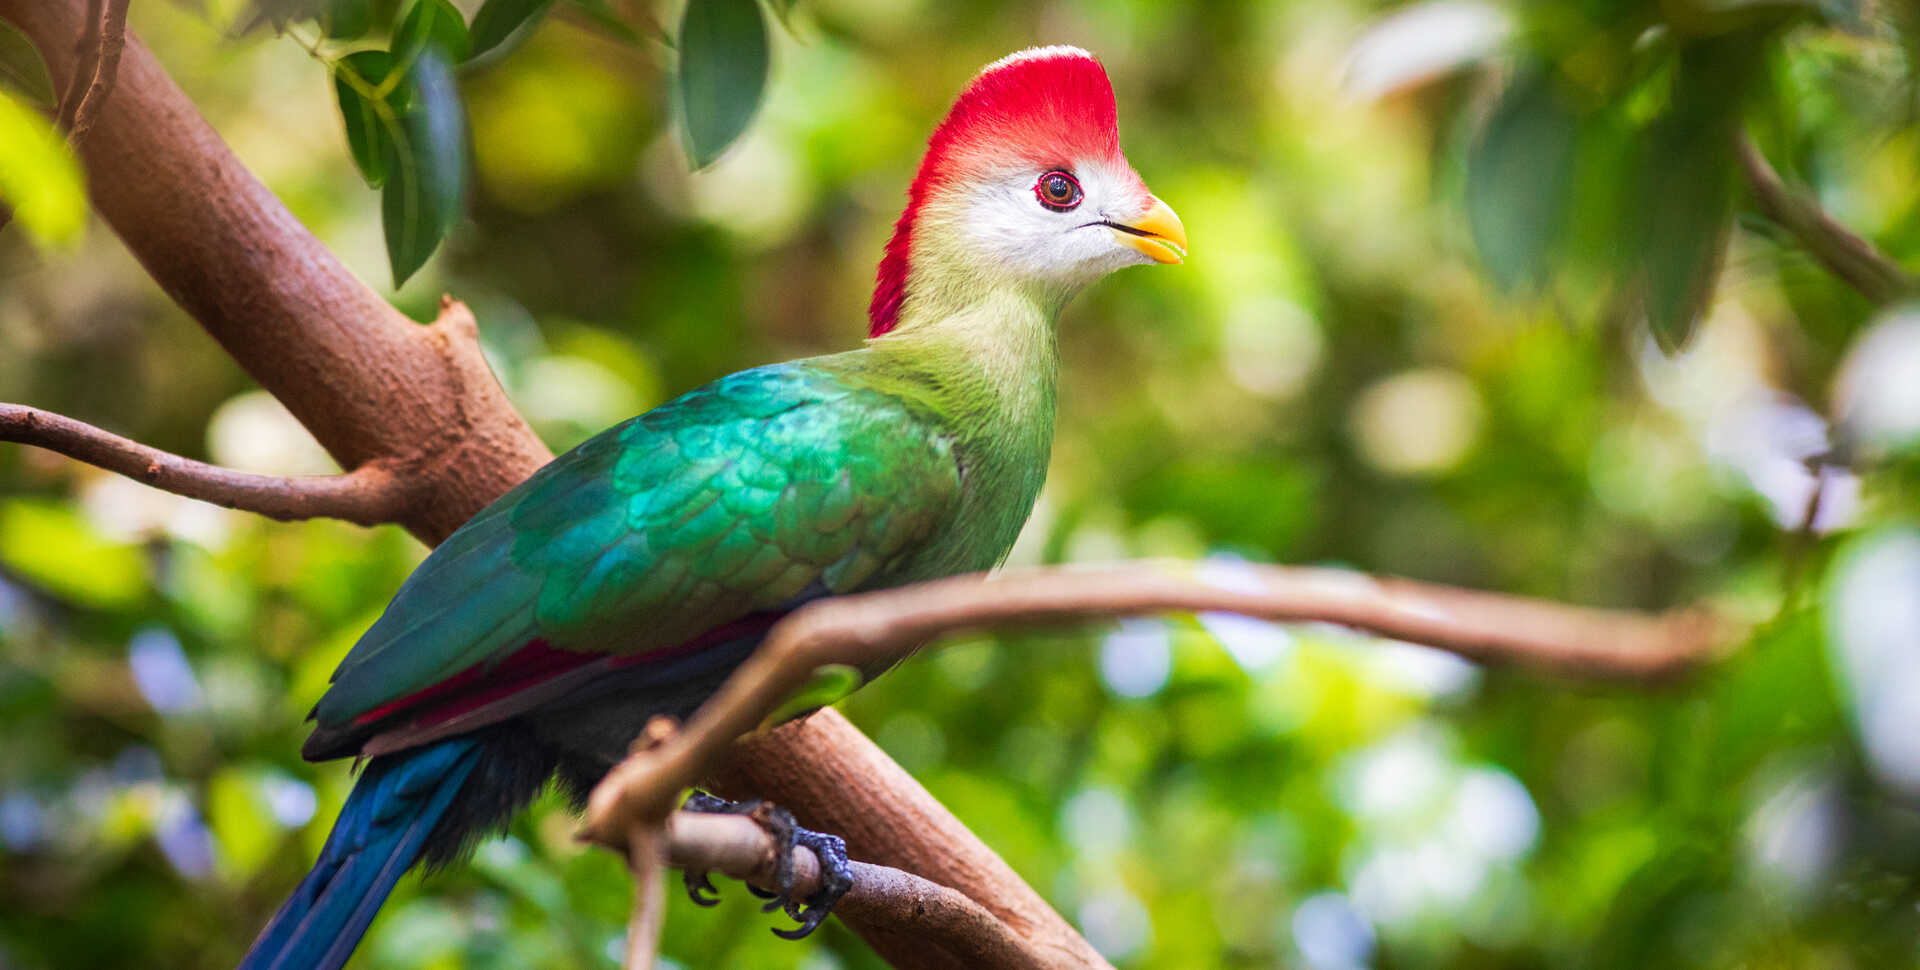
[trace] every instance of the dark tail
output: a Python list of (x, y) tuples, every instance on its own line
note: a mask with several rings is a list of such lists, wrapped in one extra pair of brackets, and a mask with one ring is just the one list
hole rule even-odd
[(344, 965), (399, 878), (419, 859), (423, 847), (479, 760), (480, 744), (471, 738), (457, 737), (423, 748), (373, 759), (356, 783), (314, 867), (263, 930), (238, 970), (336, 970)]

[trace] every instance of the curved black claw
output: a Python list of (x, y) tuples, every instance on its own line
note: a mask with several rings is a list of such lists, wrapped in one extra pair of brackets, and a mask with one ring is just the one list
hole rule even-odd
[(709, 907), (719, 904), (720, 898), (717, 888), (710, 881), (707, 870), (686, 869), (683, 873), (683, 879), (688, 895), (695, 904), (705, 907)]
[[(773, 892), (748, 884), (748, 890), (756, 896), (769, 901), (762, 908), (764, 912), (784, 911), (800, 925), (791, 930), (773, 929), (775, 935), (795, 941), (811, 934), (830, 914), (835, 904), (852, 888), (852, 876), (843, 840), (836, 836), (800, 828), (787, 810), (759, 800), (732, 802), (696, 790), (683, 805), (684, 810), (713, 814), (736, 814), (751, 817), (770, 833), (776, 845)], [(792, 849), (798, 846), (812, 851), (819, 860), (822, 872), (821, 887), (804, 900), (793, 899)], [(713, 905), (719, 898), (706, 873), (688, 870), (684, 876), (690, 896), (701, 906)]]
[(772, 929), (775, 935), (791, 940), (801, 939), (811, 934), (831, 913), (835, 905), (852, 887), (852, 876), (844, 841), (838, 836), (796, 828), (796, 844), (813, 852), (819, 860), (821, 868), (821, 886), (799, 906), (789, 899), (785, 907), (788, 915), (801, 925), (791, 930)]

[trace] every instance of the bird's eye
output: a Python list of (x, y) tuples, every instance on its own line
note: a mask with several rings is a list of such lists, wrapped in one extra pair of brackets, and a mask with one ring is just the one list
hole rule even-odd
[(1034, 189), (1036, 196), (1042, 205), (1054, 211), (1068, 211), (1077, 206), (1083, 199), (1083, 192), (1077, 180), (1069, 173), (1057, 170), (1048, 172), (1041, 176)]

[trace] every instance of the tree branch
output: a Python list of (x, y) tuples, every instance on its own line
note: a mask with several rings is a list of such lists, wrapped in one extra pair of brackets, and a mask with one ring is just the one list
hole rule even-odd
[[(1606, 611), (1396, 579), (1377, 579), (1337, 570), (1260, 566), (1137, 564), (1097, 571), (1041, 569), (984, 580), (977, 574), (815, 602), (776, 624), (763, 644), (694, 715), (683, 731), (627, 758), (592, 792), (582, 836), (613, 847), (634, 827), (665, 826), (681, 793), (721, 763), (735, 739), (751, 731), (826, 664), (846, 664), (865, 670), (884, 669), (942, 633), (1003, 624), (1036, 624), (1175, 611), (1224, 611), (1275, 621), (1322, 621), (1445, 649), (1482, 662), (1525, 664), (1567, 674), (1641, 680), (1671, 677), (1716, 655), (1737, 629), (1701, 608), (1660, 615)], [(1025, 951), (1043, 966), (1085, 965), (1040, 951), (1029, 938)]]
[[(106, 8), (101, 19), (97, 51), (93, 57), (94, 69), (84, 92), (78, 98), (71, 117), (66, 118), (70, 142), (77, 145), (86, 138), (114, 87), (126, 40), (126, 23), (130, 0), (106, 0)], [(90, 0), (90, 6), (98, 6), (99, 0)]]
[(72, 131), (83, 95), (89, 86), (101, 63), (105, 17), (103, 0), (87, 0), (87, 8), (78, 39), (74, 43), (75, 59), (66, 84), (61, 90), (55, 114), (55, 123), (60, 132)]
[(407, 477), (391, 463), (379, 459), (347, 473), (332, 476), (284, 477), (246, 473), (205, 463), (146, 446), (75, 419), (23, 405), (0, 403), (0, 441), (38, 446), (136, 480), (158, 489), (234, 509), (253, 512), (281, 521), (322, 517), (336, 518), (362, 525), (376, 525), (401, 519), (414, 496)]
[[(854, 886), (835, 908), (841, 917), (897, 927), (913, 932), (923, 943), (939, 947), (966, 966), (1034, 970), (1042, 968), (1016, 934), (990, 912), (960, 892), (897, 869), (856, 861), (850, 863)], [(776, 846), (768, 831), (746, 816), (674, 812), (666, 822), (667, 864), (677, 869), (720, 872), (732, 878), (763, 887), (773, 884)], [(791, 851), (795, 895), (805, 897), (819, 889), (821, 873), (816, 855), (798, 846)]]
[(1832, 217), (1809, 198), (1787, 186), (1749, 137), (1739, 132), (1735, 141), (1742, 174), (1760, 212), (1794, 236), (1820, 263), (1876, 305), (1885, 305), (1920, 289), (1920, 282), (1868, 241)]
[(623, 965), (624, 970), (654, 970), (660, 936), (664, 920), (664, 884), (660, 846), (656, 837), (657, 831), (647, 826), (638, 826), (629, 833), (625, 850), (635, 885), (633, 909), (629, 922)]

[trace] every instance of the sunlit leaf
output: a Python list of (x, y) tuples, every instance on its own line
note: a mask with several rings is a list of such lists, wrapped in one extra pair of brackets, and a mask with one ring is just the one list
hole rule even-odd
[(148, 588), (148, 574), (144, 558), (138, 546), (113, 542), (100, 536), (71, 506), (25, 498), (10, 500), (0, 507), (0, 565), (58, 597), (95, 608), (124, 608), (139, 604)]
[(863, 677), (856, 668), (842, 664), (828, 664), (815, 669), (809, 681), (778, 707), (763, 722), (763, 726), (774, 726), (805, 713), (833, 704), (849, 695), (861, 685)]
[(415, 0), (395, 32), (391, 46), (396, 59), (403, 64), (411, 64), (430, 46), (436, 49), (448, 64), (454, 64), (466, 59), (472, 48), (467, 26), (460, 11), (446, 0)]
[(387, 162), (389, 179), (383, 192), (382, 216), (394, 286), (401, 286), (429, 257), (460, 215), (466, 185), (465, 128), (463, 107), (447, 63), (430, 47), (419, 57), (408, 77), (413, 81), (406, 112), (401, 116), (400, 135), (391, 147)]
[(348, 55), (339, 61), (334, 82), (339, 107), (351, 154), (366, 183), (373, 188), (380, 188), (387, 180), (387, 160), (392, 151), (393, 139), (388, 125), (399, 116), (398, 99), (389, 94), (385, 110), (367, 95), (378, 90), (386, 80), (395, 63), (392, 54), (383, 50), (365, 50)]
[(218, 864), (223, 877), (233, 883), (243, 883), (270, 857), (281, 841), (281, 829), (275, 824), (260, 789), (260, 770), (254, 768), (232, 767), (220, 771), (208, 784), (206, 800), (206, 816), (218, 849)]
[(768, 72), (768, 35), (757, 0), (691, 0), (681, 22), (675, 92), (686, 152), (695, 170), (711, 164), (744, 132), (763, 96)]
[(4, 20), (0, 20), (0, 85), (25, 96), (29, 103), (44, 108), (51, 108), (57, 100), (52, 80), (45, 62), (31, 40)]
[(553, 0), (487, 0), (473, 16), (470, 30), (471, 56), (478, 57), (492, 50), (521, 28), (538, 18), (552, 4)]
[(1498, 285), (1509, 290), (1539, 284), (1547, 278), (1555, 250), (1561, 239), (1568, 210), (1580, 122), (1556, 91), (1553, 77), (1537, 68), (1520, 74), (1507, 88), (1467, 157), (1466, 205), (1473, 237), (1484, 264)]
[(0, 92), (0, 200), (13, 208), (16, 221), (39, 246), (67, 245), (78, 239), (86, 224), (87, 206), (83, 177), (78, 163), (47, 117), (5, 94)]

